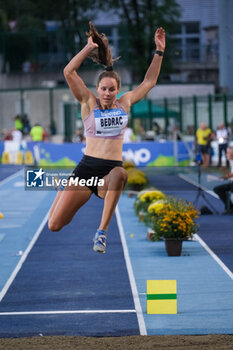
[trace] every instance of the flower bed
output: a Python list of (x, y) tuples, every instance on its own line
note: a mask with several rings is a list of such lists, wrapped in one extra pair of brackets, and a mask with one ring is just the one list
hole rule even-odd
[(142, 190), (147, 183), (147, 179), (145, 173), (135, 167), (134, 163), (127, 161), (126, 160), (123, 164), (124, 169), (127, 171), (128, 175), (127, 189), (132, 190), (138, 191)]
[(158, 240), (162, 238), (166, 239), (167, 238), (183, 239), (192, 238), (192, 236), (197, 230), (197, 225), (194, 220), (198, 217), (198, 212), (191, 202), (181, 199), (177, 199), (171, 196), (167, 197), (160, 191), (155, 189), (153, 190), (146, 190), (138, 193), (137, 197), (134, 203), (135, 212), (139, 217), (141, 221), (144, 221), (147, 226), (155, 232), (151, 237), (152, 240)]

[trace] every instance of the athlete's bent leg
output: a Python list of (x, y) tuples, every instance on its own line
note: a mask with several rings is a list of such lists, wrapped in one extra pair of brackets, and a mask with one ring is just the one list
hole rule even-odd
[(106, 180), (106, 186), (105, 191), (104, 193), (101, 189), (98, 193), (103, 199), (104, 197), (104, 207), (100, 224), (99, 229), (107, 231), (110, 222), (113, 215), (120, 196), (122, 191), (126, 184), (127, 183), (128, 175), (125, 169), (121, 167), (114, 167), (116, 168), (112, 169), (108, 175), (104, 177), (105, 182)]
[(57, 191), (57, 193), (51, 208), (49, 214), (49, 219), (51, 218), (54, 211), (61, 195), (62, 193), (62, 191)]
[(126, 171), (121, 167), (116, 167), (111, 170), (109, 174), (104, 177), (104, 186), (98, 186), (98, 195), (102, 198), (104, 198), (104, 207), (102, 215), (101, 222), (99, 228), (96, 233), (93, 240), (94, 242), (93, 250), (100, 253), (105, 253), (106, 249), (107, 230), (115, 209), (121, 193), (127, 181), (128, 176)]
[(52, 206), (48, 224), (49, 229), (52, 231), (59, 231), (61, 228), (69, 223), (80, 208), (83, 205), (88, 201), (92, 194), (91, 190), (89, 188), (85, 187), (80, 188), (76, 186), (64, 190), (58, 193)]

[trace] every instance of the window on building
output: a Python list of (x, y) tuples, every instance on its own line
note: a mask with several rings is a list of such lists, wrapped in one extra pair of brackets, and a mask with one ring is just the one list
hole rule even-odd
[(200, 61), (200, 26), (199, 22), (185, 22), (177, 24), (174, 34), (172, 34), (175, 53), (175, 58), (179, 61), (185, 62), (192, 61)]
[(195, 60), (199, 60), (200, 56), (200, 51), (199, 38), (187, 38), (186, 43), (186, 59), (189, 61)]
[(195, 34), (199, 33), (199, 22), (187, 22), (189, 23), (184, 23), (185, 29), (187, 30), (185, 30), (187, 34)]
[(182, 60), (182, 43), (181, 39), (177, 38), (176, 37), (173, 41), (173, 49), (174, 55), (176, 60)]

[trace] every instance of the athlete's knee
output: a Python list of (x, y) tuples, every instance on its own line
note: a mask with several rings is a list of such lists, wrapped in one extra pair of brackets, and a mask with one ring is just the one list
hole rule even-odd
[(123, 168), (121, 170), (121, 179), (125, 186), (126, 182), (127, 184), (128, 179), (128, 175), (127, 171)]
[(114, 178), (118, 181), (117, 182), (121, 183), (125, 185), (128, 179), (128, 175), (125, 169), (121, 167), (117, 167), (113, 169)]

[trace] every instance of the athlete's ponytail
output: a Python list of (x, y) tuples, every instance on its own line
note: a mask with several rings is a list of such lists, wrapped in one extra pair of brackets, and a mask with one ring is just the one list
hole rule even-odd
[(119, 57), (114, 59), (112, 58), (112, 54), (109, 45), (108, 39), (106, 35), (104, 33), (100, 34), (98, 32), (94, 25), (93, 25), (91, 21), (89, 23), (90, 28), (89, 32), (86, 33), (87, 37), (92, 37), (94, 43), (98, 44), (98, 47), (91, 52), (88, 57), (89, 57), (95, 62), (104, 66), (107, 71), (112, 71), (113, 69), (113, 65), (115, 60), (119, 59)]

